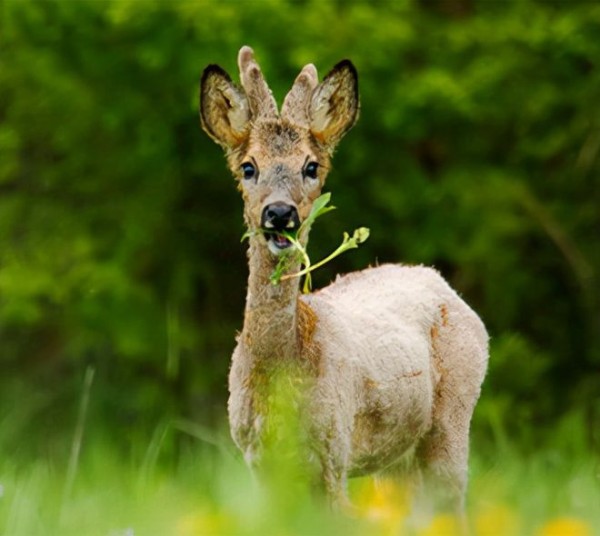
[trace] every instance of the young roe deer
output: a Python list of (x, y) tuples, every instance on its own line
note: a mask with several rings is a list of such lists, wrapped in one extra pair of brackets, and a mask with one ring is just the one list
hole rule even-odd
[(280, 363), (293, 363), (303, 368), (310, 381), (299, 405), (310, 446), (310, 459), (316, 460), (323, 485), (334, 503), (346, 500), (346, 477), (374, 473), (394, 474), (408, 465), (426, 490), (444, 489), (454, 508), (462, 509), (466, 485), (470, 422), (486, 370), (488, 337), (482, 322), (435, 270), (420, 266), (384, 265), (341, 277), (327, 288), (302, 296), (297, 278), (274, 285), (269, 280), (280, 255), (292, 245), (276, 232), (297, 230), (322, 190), (335, 146), (357, 120), (359, 104), (356, 69), (348, 59), (341, 62), (319, 83), (314, 65), (305, 65), (285, 98), (280, 113), (249, 46), (239, 51), (240, 87), (218, 65), (207, 66), (202, 75), (200, 113), (203, 129), (223, 148), (244, 200), (244, 217), (249, 230), (260, 230), (249, 238), (249, 277), (243, 329), (237, 340), (229, 377), (229, 419), (233, 438), (250, 466), (259, 463), (268, 418), (268, 378)]

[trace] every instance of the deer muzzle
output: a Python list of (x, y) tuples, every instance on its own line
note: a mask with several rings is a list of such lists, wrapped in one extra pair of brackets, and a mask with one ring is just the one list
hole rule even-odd
[(293, 205), (282, 202), (275, 202), (265, 206), (262, 212), (261, 219), (261, 226), (263, 230), (267, 244), (271, 252), (278, 255), (293, 245), (285, 235), (295, 235), (300, 226), (300, 221), (297, 208)]

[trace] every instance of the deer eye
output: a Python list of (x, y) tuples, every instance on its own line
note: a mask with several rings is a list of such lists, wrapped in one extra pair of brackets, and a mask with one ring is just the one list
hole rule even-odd
[(305, 167), (303, 172), (304, 176), (312, 179), (316, 179), (317, 177), (318, 163), (316, 162), (310, 161)]
[(256, 170), (255, 166), (251, 163), (250, 162), (246, 162), (241, 165), (241, 169), (243, 174), (243, 178), (246, 180), (253, 179), (256, 177)]

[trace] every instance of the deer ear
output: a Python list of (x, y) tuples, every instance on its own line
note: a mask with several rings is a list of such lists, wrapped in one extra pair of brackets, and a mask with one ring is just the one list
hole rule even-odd
[(211, 138), (226, 149), (231, 149), (237, 147), (247, 138), (250, 113), (247, 98), (243, 90), (234, 84), (228, 74), (220, 67), (216, 65), (209, 65), (204, 71), (201, 79), (200, 92), (200, 115), (202, 127)]
[(343, 136), (354, 124), (358, 118), (359, 105), (358, 86), (358, 77), (354, 65), (348, 60), (343, 60), (334, 67), (313, 91), (309, 107), (310, 129), (314, 136), (331, 150), (333, 149)]

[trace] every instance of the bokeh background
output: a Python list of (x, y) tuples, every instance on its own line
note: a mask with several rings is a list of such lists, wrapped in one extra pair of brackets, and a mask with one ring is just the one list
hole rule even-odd
[[(311, 256), (317, 259), (338, 245), (342, 232), (363, 225), (372, 229), (370, 241), (315, 273), (315, 287), (324, 286), (338, 274), (385, 261), (435, 265), (483, 318), (491, 335), (491, 364), (473, 429), (473, 441), (479, 453), (507, 441), (526, 454), (548, 443), (563, 429), (566, 444), (575, 439), (597, 454), (600, 443), (600, 300), (598, 291), (600, 211), (600, 7), (596, 2), (448, 0), (350, 1), (341, 0), (181, 1), (3, 1), (0, 6), (0, 447), (3, 458), (67, 459), (80, 406), (86, 371), (92, 371), (84, 440), (103, 441), (126, 457), (152, 440), (160, 426), (173, 421), (194, 423), (208, 434), (225, 423), (226, 378), (236, 330), (241, 328), (247, 274), (241, 201), (221, 152), (198, 127), (198, 82), (203, 67), (217, 62), (237, 80), (236, 54), (243, 43), (252, 46), (279, 103), (303, 64), (315, 62), (322, 76), (343, 57), (354, 61), (360, 76), (361, 119), (339, 146), (327, 186), (338, 209), (317, 223), (311, 236)], [(190, 434), (170, 433), (161, 444), (162, 452), (177, 456)]]

